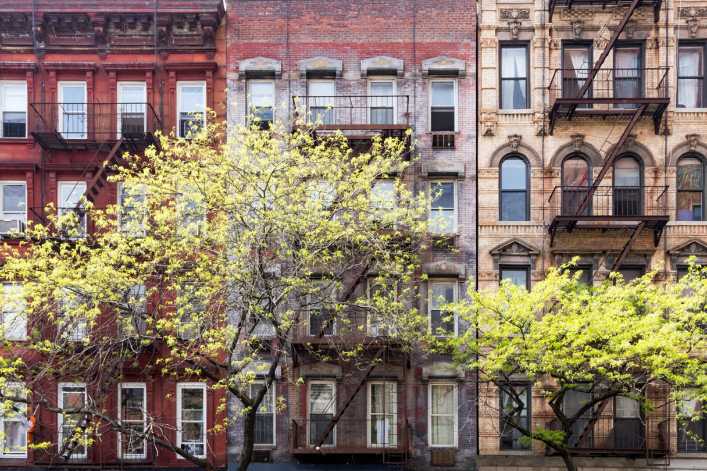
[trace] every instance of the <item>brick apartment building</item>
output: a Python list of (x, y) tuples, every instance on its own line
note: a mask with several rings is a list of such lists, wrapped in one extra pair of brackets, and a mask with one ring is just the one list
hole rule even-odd
[[(479, 198), (478, 257), (479, 289), (494, 289), (503, 278), (531, 290), (550, 268), (579, 255), (584, 284), (600, 284), (611, 271), (619, 271), (628, 280), (661, 266), (661, 279), (684, 274), (686, 257), (694, 254), (701, 265), (707, 262), (704, 174), (707, 162), (704, 121), (707, 116), (704, 89), (705, 8), (702, 2), (551, 0), (547, 3), (510, 0), (486, 0), (479, 2)], [(674, 411), (666, 406), (646, 416), (631, 399), (621, 398), (599, 405), (576, 434), (573, 452), (581, 469), (704, 469), (705, 419), (689, 424), (690, 434), (674, 420)], [(561, 459), (536, 443), (531, 448), (503, 426), (503, 397), (493, 388), (480, 388), (479, 445), (479, 470), (564, 469)], [(547, 426), (554, 416), (540, 395), (527, 389), (526, 421)], [(564, 407), (577, 407), (570, 399)], [(666, 394), (654, 389), (649, 394)]]
[[(224, 4), (219, 0), (168, 0), (159, 2), (100, 0), (90, 1), (22, 0), (0, 2), (0, 106), (3, 112), (0, 133), (0, 235), (7, 244), (17, 244), (19, 240), (6, 237), (14, 231), (22, 231), (28, 222), (47, 223), (46, 205), (53, 204), (61, 214), (73, 210), (84, 194), (99, 208), (121, 203), (121, 186), (104, 180), (111, 167), (103, 167), (107, 158), (113, 163), (125, 152), (138, 153), (156, 142), (154, 131), (183, 133), (184, 113), (199, 111), (204, 103), (225, 119), (225, 35)], [(110, 431), (90, 446), (79, 448), (67, 462), (60, 456), (64, 421), (73, 419), (38, 409), (32, 434), (34, 442), (45, 441), (56, 444), (45, 449), (26, 449), (22, 435), (25, 429), (4, 418), (5, 445), (0, 452), (0, 466), (23, 467), (183, 467), (187, 461), (143, 443), (128, 443)], [(205, 435), (201, 444), (182, 443), (178, 422), (186, 393), (198, 398), (189, 405), (200, 413), (204, 422), (196, 426), (205, 431), (223, 417), (215, 409), (216, 397), (200, 383), (182, 383), (170, 378), (135, 376), (130, 369), (123, 371), (123, 382), (107, 391), (100, 392), (107, 411), (114, 413), (119, 407), (146, 410), (174, 425), (172, 438), (182, 446), (199, 447), (222, 467), (226, 464), (225, 436)], [(90, 384), (75, 384), (73, 379), (57, 375), (50, 398), (58, 404), (78, 405), (97, 394)], [(92, 220), (84, 216), (80, 222), (89, 233), (94, 229)], [(28, 335), (26, 326), (23, 332), (13, 332), (20, 341)], [(130, 417), (138, 426), (146, 420), (142, 418)]]
[[(415, 165), (401, 177), (417, 192), (437, 188), (442, 194), (436, 209), (444, 211), (446, 224), (439, 227), (440, 244), (424, 253), (420, 274), (429, 277), (418, 284), (421, 299), (431, 292), (450, 301), (463, 294), (476, 272), (476, 179), (476, 110), (475, 3), (467, 1), (389, 0), (312, 0), (296, 1), (235, 0), (227, 3), (229, 121), (245, 125), (250, 109), (255, 109), (261, 118), (289, 120), (296, 112), (301, 118), (308, 112), (322, 117), (316, 132), (328, 133), (338, 129), (358, 148), (367, 149), (372, 135), (401, 136), (406, 128), (413, 131)], [(297, 329), (276, 385), (276, 395), (283, 398), (288, 407), (280, 414), (260, 411), (254, 459), (259, 469), (353, 469), (354, 465), (371, 469), (426, 469), (440, 465), (456, 469), (474, 469), (476, 450), (475, 385), (472, 375), (449, 367), (451, 356), (426, 357), (403, 354), (395, 343), (377, 344), (370, 355), (382, 358), (382, 364), (369, 368), (354, 369), (340, 361), (319, 362), (308, 352), (307, 345), (319, 343), (322, 350), (352, 340), (335, 332), (321, 340), (305, 320)], [(228, 463), (237, 463), (243, 443), (242, 428), (235, 424), (228, 431)], [(355, 283), (353, 296), (366, 296), (370, 288), (365, 273)], [(440, 310), (419, 302), (419, 311), (431, 315), (433, 328), (438, 327)], [(466, 326), (455, 321), (449, 332), (465, 330)], [(233, 402), (229, 412), (235, 416), (239, 405)]]

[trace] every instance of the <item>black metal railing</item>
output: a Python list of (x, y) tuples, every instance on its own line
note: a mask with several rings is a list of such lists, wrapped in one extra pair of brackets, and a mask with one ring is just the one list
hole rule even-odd
[(410, 119), (409, 96), (405, 95), (375, 96), (363, 95), (346, 95), (342, 96), (293, 96), (293, 102), (296, 121), (303, 123), (312, 123), (322, 128), (361, 129), (400, 129), (409, 127)]
[(590, 190), (589, 186), (556, 186), (548, 199), (548, 207), (551, 217), (561, 216), (582, 218), (609, 219), (616, 218), (624, 220), (631, 219), (640, 219), (646, 216), (668, 216), (667, 197), (667, 186), (629, 186), (606, 185), (598, 187), (581, 213), (579, 211)]
[[(347, 453), (376, 453), (395, 450), (401, 452), (407, 447), (408, 439), (408, 425), (407, 421), (393, 414), (387, 415), (381, 415), (366, 419), (341, 418), (324, 442), (321, 448), (330, 453), (342, 452)], [(291, 448), (293, 453), (315, 453), (319, 451), (314, 446), (332, 418), (332, 414), (313, 414), (307, 419), (297, 419), (291, 421)]]
[(151, 104), (147, 103), (30, 103), (30, 131), (34, 133), (55, 133), (65, 140), (108, 141), (137, 135), (141, 135), (161, 130), (161, 122)]

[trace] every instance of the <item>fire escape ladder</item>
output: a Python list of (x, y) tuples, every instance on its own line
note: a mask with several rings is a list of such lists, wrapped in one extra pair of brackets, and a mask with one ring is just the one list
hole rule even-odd
[[(119, 164), (120, 157), (118, 154), (126, 139), (122, 138), (115, 143), (115, 144), (106, 158), (89, 183), (83, 196), (72, 210), (77, 219), (80, 220), (87, 213), (84, 205), (86, 201), (94, 202), (96, 197), (104, 186), (107, 181), (108, 176), (111, 172), (111, 168)], [(60, 237), (65, 238), (69, 237), (68, 232), (69, 228), (65, 227), (59, 233)]]
[[(600, 69), (617, 40), (636, 8), (641, 4), (642, 0), (633, 0), (629, 6), (623, 17), (600, 56), (589, 73), (586, 80), (580, 90), (577, 96), (578, 100), (582, 98), (587, 92), (599, 70)], [(570, 105), (568, 116), (570, 119), (577, 106), (577, 102)]]
[(354, 388), (344, 402), (341, 407), (329, 422), (314, 446), (315, 448), (319, 448), (327, 438), (351, 403), (381, 357), (385, 349), (384, 347), (380, 347), (376, 353), (370, 363), (364, 371)]
[[(352, 282), (341, 295), (339, 298), (339, 302), (344, 302), (348, 300), (353, 293), (356, 288), (360, 283), (363, 279), (368, 269), (368, 264), (363, 264), (360, 270), (357, 274)], [(329, 327), (334, 320), (336, 316), (336, 311), (334, 310), (332, 315), (327, 318), (320, 329), (317, 333), (316, 338), (323, 338)]]
[(596, 423), (599, 419), (602, 413), (608, 404), (611, 400), (611, 398), (604, 398), (599, 404), (597, 408), (593, 412), (591, 416), (587, 422), (574, 447), (577, 448), (581, 448), (588, 439), (593, 431), (594, 427)]
[(638, 238), (638, 237), (645, 227), (646, 223), (647, 222), (643, 221), (638, 224), (631, 237), (624, 247), (620, 255), (617, 259), (613, 266), (611, 271), (617, 271), (628, 254), (632, 246)]
[[(634, 115), (627, 126), (619, 140), (612, 150), (605, 162), (603, 167), (585, 196), (576, 213), (577, 216), (584, 214), (590, 203), (594, 194), (618, 155), (634, 127), (645, 110), (648, 105), (644, 104), (637, 108)], [(571, 221), (567, 228), (569, 232), (573, 229), (577, 221)]]

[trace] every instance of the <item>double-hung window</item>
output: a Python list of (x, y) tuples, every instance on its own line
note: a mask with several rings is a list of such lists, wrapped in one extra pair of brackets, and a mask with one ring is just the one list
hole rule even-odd
[(145, 232), (146, 209), (145, 192), (145, 188), (140, 185), (129, 185), (122, 182), (118, 184), (118, 210), (117, 214), (118, 220), (118, 227), (122, 233), (135, 237), (144, 236)]
[[(195, 456), (203, 458), (206, 456), (206, 418), (207, 416), (206, 385), (202, 383), (183, 383), (177, 385), (177, 406), (178, 410), (177, 425), (177, 445), (183, 450)], [(177, 455), (178, 458), (182, 459), (181, 455)]]
[(385, 226), (392, 226), (391, 213), (395, 210), (396, 200), (395, 182), (392, 180), (378, 180), (373, 185), (370, 197), (370, 204), (371, 208), (374, 212), (374, 219), (380, 221)]
[(186, 186), (180, 194), (177, 202), (179, 218), (178, 225), (178, 233), (181, 235), (187, 235), (200, 236), (204, 234), (206, 223), (206, 206), (201, 198), (201, 194), (194, 187)]
[[(580, 91), (585, 84), (592, 65), (592, 49), (588, 45), (568, 44), (563, 44), (563, 55), (562, 59), (563, 63), (562, 78), (562, 98), (576, 99)], [(583, 95), (583, 98), (591, 98), (591, 85)], [(585, 108), (589, 106), (588, 104), (580, 104), (577, 108)]]
[[(632, 46), (625, 46), (615, 47), (614, 52), (614, 75), (613, 80), (614, 94), (614, 98), (622, 98), (627, 99), (643, 97), (643, 60), (642, 47), (638, 45)], [(631, 103), (615, 103), (613, 108), (625, 108), (630, 109), (637, 108), (639, 104)]]
[(321, 281), (313, 284), (313, 291), (309, 296), (309, 336), (316, 336), (321, 330), (324, 336), (330, 336), (335, 334), (335, 296), (333, 292), (334, 288), (333, 282)]
[(66, 412), (57, 415), (58, 421), (59, 440), (57, 446), (60, 451), (64, 448), (66, 441), (75, 442), (75, 446), (70, 444), (73, 450), (71, 458), (86, 458), (87, 454), (86, 450), (86, 446), (80, 443), (83, 437), (83, 432), (80, 428), (86, 414), (79, 411), (86, 405), (86, 385), (78, 383), (59, 383), (58, 388), (58, 407)]
[(269, 129), (274, 119), (274, 104), (275, 100), (274, 81), (270, 80), (251, 80), (248, 82), (249, 90), (249, 113), (256, 121), (252, 123), (265, 130)]
[[(5, 407), (0, 414), (0, 426), (3, 432), (2, 441), (2, 445), (0, 448), (0, 458), (27, 458), (27, 431), (31, 426), (27, 418), (27, 404), (19, 402), (12, 402), (9, 407)], [(21, 385), (17, 383), (8, 383), (3, 388), (3, 395), (25, 398), (26, 394), (22, 389)]]
[(455, 131), (457, 124), (457, 83), (456, 79), (435, 79), (430, 81), (430, 130), (433, 132)]
[(677, 163), (676, 185), (677, 187), (677, 221), (704, 221), (704, 216), (703, 210), (704, 204), (705, 182), (705, 170), (703, 160), (697, 156), (682, 157)]
[(146, 132), (146, 84), (143, 82), (120, 82), (118, 85), (118, 97), (119, 101), (118, 108), (118, 137), (122, 136), (123, 134), (142, 133)]
[(522, 287), (529, 291), (530, 289), (530, 266), (515, 266), (511, 265), (509, 266), (502, 266), (500, 269), (500, 280), (509, 280), (511, 284), (520, 287)]
[(707, 439), (707, 421), (702, 403), (695, 399), (690, 398), (678, 406), (681, 418), (678, 422), (678, 433), (677, 446), (678, 452), (702, 452), (707, 451), (707, 447), (704, 440)]
[(308, 99), (310, 116), (309, 117), (314, 124), (321, 125), (331, 125), (335, 124), (335, 111), (334, 107), (335, 93), (335, 82), (332, 80), (310, 80), (308, 83)]
[(80, 341), (86, 338), (88, 325), (86, 311), (87, 308), (84, 299), (78, 294), (72, 292), (65, 288), (62, 297), (59, 302), (59, 310), (57, 322), (58, 336), (63, 341)]
[(5, 138), (25, 138), (27, 134), (27, 89), (26, 82), (20, 82), (2, 81), (0, 84), (0, 107), (2, 111), (2, 128), (0, 137)]
[[(268, 389), (256, 411), (255, 423), (254, 444), (259, 445), (275, 445), (275, 430), (276, 426), (275, 417), (275, 384), (273, 383)], [(250, 385), (250, 397), (252, 398), (256, 396), (263, 385), (257, 383)]]
[(59, 202), (58, 213), (60, 225), (63, 231), (71, 238), (78, 238), (85, 237), (86, 233), (86, 214), (80, 215), (74, 211), (81, 200), (86, 191), (86, 182), (59, 182), (58, 186), (59, 192)]
[(446, 309), (446, 305), (454, 302), (457, 297), (457, 282), (454, 280), (434, 280), (429, 282), (429, 297), (428, 301), (429, 317), (429, 328), (431, 333), (438, 337), (448, 337), (456, 335), (456, 314), (452, 311)]
[(180, 82), (177, 84), (178, 92), (177, 104), (178, 108), (178, 137), (183, 138), (192, 138), (201, 131), (206, 120), (206, 86), (205, 82)]
[(430, 181), (430, 196), (432, 199), (430, 206), (430, 229), (432, 233), (441, 234), (448, 234), (455, 233), (457, 229), (457, 222), (455, 181)]
[(529, 385), (518, 385), (516, 386), (511, 386), (513, 389), (512, 393), (507, 391), (500, 391), (501, 429), (501, 437), (500, 448), (503, 450), (522, 450), (529, 449), (529, 442), (520, 439), (524, 436), (517, 428), (513, 426), (514, 423), (528, 430), (530, 429), (530, 401), (531, 395)]
[(529, 176), (529, 167), (525, 160), (516, 156), (511, 156), (504, 159), (500, 167), (500, 221), (526, 221), (530, 219)]
[(179, 338), (186, 340), (191, 340), (199, 338), (206, 324), (206, 302), (203, 283), (197, 283), (189, 282), (180, 284), (178, 296), (178, 315), (179, 325), (178, 334)]
[(123, 293), (123, 302), (127, 312), (121, 314), (121, 329), (123, 337), (138, 337), (146, 334), (146, 318), (147, 312), (146, 287), (143, 283), (139, 285), (134, 285)]
[[(2, 182), (0, 185), (0, 196), (1, 200), (0, 209), (0, 218), (4, 221), (19, 221), (24, 224), (27, 219), (27, 194), (26, 183), (22, 182)], [(10, 224), (7, 228), (3, 228), (2, 233), (6, 233), (11, 234), (16, 231), (21, 231), (22, 225), (18, 226)]]
[(368, 394), (369, 403), (368, 407), (369, 413), (369, 419), (368, 444), (372, 447), (393, 447), (397, 446), (397, 384), (394, 382), (370, 382)]
[(429, 398), (429, 435), (428, 439), (430, 447), (450, 447), (457, 446), (458, 440), (457, 432), (458, 426), (457, 424), (458, 410), (457, 386), (451, 383), (431, 383), (428, 390)]
[(369, 81), (369, 103), (370, 117), (369, 115), (370, 124), (395, 124), (396, 111), (395, 108), (395, 92), (396, 84), (394, 80), (377, 79)]
[(678, 75), (677, 90), (677, 108), (701, 108), (705, 107), (705, 82), (704, 78), (705, 72), (704, 58), (705, 48), (705, 44), (685, 42), (680, 44), (678, 50), (678, 64), (677, 71)]
[(367, 320), (368, 334), (373, 337), (389, 335), (394, 335), (397, 331), (395, 326), (391, 326), (389, 322), (389, 316), (387, 314), (397, 301), (397, 290), (395, 285), (379, 282), (372, 278), (368, 281), (368, 292), (370, 308)]
[(65, 139), (87, 139), (87, 90), (85, 82), (61, 82), (58, 84), (59, 92), (58, 116), (59, 122), (59, 131)]
[(500, 78), (501, 86), (500, 109), (530, 109), (528, 97), (529, 82), (528, 78), (529, 70), (529, 50), (527, 44), (502, 44), (500, 51)]
[(2, 338), (5, 340), (17, 341), (18, 340), (25, 340), (27, 336), (27, 327), (26, 304), (25, 300), (22, 296), (23, 288), (22, 284), (8, 284), (2, 284), (3, 292), (2, 315)]
[[(316, 444), (324, 432), (336, 412), (336, 386), (334, 382), (328, 381), (313, 381), (308, 384), (309, 410), (309, 418), (310, 424), (308, 430), (309, 444), (312, 445)], [(323, 441), (322, 445), (335, 445), (336, 441), (336, 427), (334, 427)]]
[(146, 423), (146, 385), (143, 383), (122, 383), (119, 389), (120, 393), (119, 400), (120, 417), (121, 423), (128, 431), (120, 433), (119, 457), (129, 459), (142, 459), (146, 458), (146, 442), (143, 435), (145, 431)]

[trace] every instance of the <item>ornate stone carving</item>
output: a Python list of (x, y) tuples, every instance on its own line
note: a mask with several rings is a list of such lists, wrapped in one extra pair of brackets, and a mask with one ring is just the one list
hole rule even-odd
[(513, 19), (530, 19), (530, 11), (527, 9), (518, 9), (515, 8), (511, 9), (500, 9), (500, 19), (504, 20)]
[(518, 148), (520, 143), (522, 139), (522, 135), (513, 134), (515, 135), (510, 135), (508, 136), (509, 142), (513, 151), (518, 151)]
[(676, 271), (678, 263), (685, 263), (689, 257), (696, 257), (698, 264), (704, 264), (707, 260), (707, 246), (705, 242), (696, 238), (692, 238), (686, 242), (673, 247), (667, 251), (671, 262), (671, 268)]
[(280, 61), (263, 57), (257, 57), (243, 60), (238, 62), (238, 69), (239, 79), (244, 80), (249, 73), (256, 75), (267, 76), (273, 76), (276, 78), (280, 78), (282, 73), (281, 70), (281, 63)]
[(313, 71), (333, 73), (337, 78), (341, 78), (343, 70), (343, 62), (340, 60), (320, 56), (300, 61), (300, 73), (302, 78), (306, 78), (308, 72), (315, 72)]
[(584, 29), (584, 21), (580, 20), (576, 20), (571, 23), (574, 36), (574, 38), (578, 40), (581, 39), (581, 36)]
[(691, 151), (695, 151), (699, 143), (700, 134), (689, 134), (685, 136)]
[(494, 262), (494, 267), (497, 271), (501, 263), (508, 262), (513, 262), (518, 263), (529, 262), (533, 271), (536, 265), (537, 257), (541, 252), (530, 244), (518, 238), (514, 238), (509, 241), (502, 243), (488, 252), (492, 255)]
[(368, 59), (361, 60), (361, 77), (365, 78), (370, 74), (374, 72), (380, 72), (380, 71), (393, 74), (400, 78), (404, 77), (404, 64), (403, 60), (386, 56), (379, 56)]
[(466, 61), (446, 56), (439, 56), (434, 58), (426, 59), (422, 61), (422, 72), (423, 76), (427, 76), (431, 74), (453, 75), (457, 75), (464, 78), (466, 69)]
[(701, 7), (692, 6), (690, 7), (683, 7), (678, 9), (678, 17), (707, 17), (707, 8)]
[(626, 139), (625, 144), (625, 148), (630, 151), (633, 151), (635, 147), (637, 135), (635, 134), (629, 134), (629, 135)]
[(508, 23), (512, 39), (517, 39), (519, 34), (520, 30), (522, 24), (521, 21), (513, 20), (509, 21), (508, 22)]
[(629, 20), (626, 24), (625, 29), (625, 33), (627, 38), (631, 39), (635, 36), (634, 35), (636, 28), (637, 22), (634, 20)]
[(697, 18), (689, 18), (687, 21), (688, 31), (689, 37), (693, 38), (697, 37), (698, 31), (700, 24), (700, 20)]
[(549, 133), (549, 116), (547, 112), (538, 112), (534, 114), (534, 120), (535, 130), (536, 136), (547, 136)]
[(483, 38), (479, 40), (479, 45), (482, 47), (496, 47), (498, 40), (495, 38)]
[(481, 113), (482, 136), (495, 136), (497, 127), (497, 115), (494, 113)]
[(574, 149), (578, 152), (582, 147), (584, 143), (584, 135), (582, 134), (574, 134), (570, 136), (570, 137), (572, 141)]

